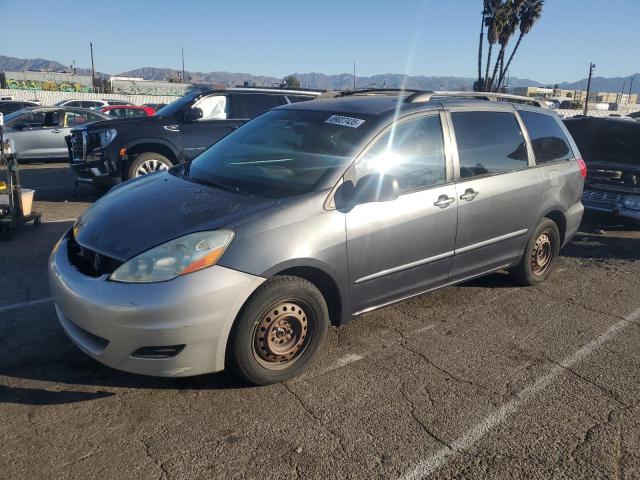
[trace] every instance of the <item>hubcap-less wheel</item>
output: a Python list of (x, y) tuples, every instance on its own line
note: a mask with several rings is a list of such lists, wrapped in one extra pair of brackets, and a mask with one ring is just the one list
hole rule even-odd
[(279, 303), (266, 312), (258, 322), (254, 331), (253, 352), (256, 359), (263, 367), (274, 370), (285, 368), (299, 358), (306, 346), (309, 326), (309, 319), (304, 307), (297, 302), (288, 301)]
[(531, 257), (531, 264), (532, 272), (537, 275), (541, 275), (546, 271), (550, 264), (553, 256), (553, 248), (551, 236), (547, 232), (543, 232), (538, 238), (535, 243)]
[(159, 160), (154, 159), (150, 159), (145, 161), (139, 165), (135, 172), (135, 177), (139, 177), (156, 171), (163, 171), (168, 170), (169, 166), (163, 162)]

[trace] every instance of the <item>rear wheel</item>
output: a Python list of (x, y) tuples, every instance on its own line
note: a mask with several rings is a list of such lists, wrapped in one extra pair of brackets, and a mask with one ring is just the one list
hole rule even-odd
[(136, 178), (153, 172), (167, 170), (173, 166), (173, 164), (166, 156), (153, 152), (145, 152), (136, 156), (129, 169), (128, 175), (128, 179)]
[(309, 366), (324, 341), (329, 325), (329, 319), (327, 305), (320, 291), (309, 281), (295, 276), (275, 276), (265, 281), (248, 301), (237, 319), (231, 334), (227, 350), (227, 362), (237, 374), (251, 384), (264, 385), (286, 381), (296, 376)]
[(527, 286), (534, 286), (546, 280), (551, 273), (557, 260), (560, 246), (560, 236), (558, 228), (555, 222), (545, 217), (540, 223), (529, 240), (522, 258), (520, 262), (517, 266), (510, 270), (511, 275), (520, 285)]

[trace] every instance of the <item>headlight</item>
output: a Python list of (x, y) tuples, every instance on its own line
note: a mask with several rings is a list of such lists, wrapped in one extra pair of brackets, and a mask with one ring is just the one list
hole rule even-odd
[(109, 279), (113, 281), (132, 283), (144, 283), (165, 281), (215, 265), (230, 243), (234, 235), (233, 231), (225, 230), (217, 230), (213, 231), (199, 232), (181, 237), (149, 250), (127, 261), (112, 273)]
[(640, 210), (640, 197), (626, 196), (628, 197), (624, 197), (622, 203), (624, 207), (629, 209)]
[(107, 130), (102, 131), (99, 133), (100, 141), (100, 147), (103, 148), (109, 145), (114, 139), (117, 135), (117, 130), (115, 129), (109, 129)]

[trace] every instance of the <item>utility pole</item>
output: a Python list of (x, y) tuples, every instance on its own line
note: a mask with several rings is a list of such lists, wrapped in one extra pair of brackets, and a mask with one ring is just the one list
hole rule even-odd
[(92, 75), (92, 92), (96, 93), (95, 92), (95, 75), (94, 60), (93, 51), (92, 42), (90, 42), (90, 53), (91, 57)]
[(184, 48), (185, 47), (181, 46), (182, 60), (182, 83), (186, 83), (185, 76), (184, 56)]
[(356, 63), (354, 58), (353, 67), (353, 90), (355, 93), (356, 87)]
[(630, 84), (628, 94), (628, 104), (631, 104), (632, 84), (633, 86), (634, 77), (631, 77), (630, 82)]
[(584, 106), (584, 110), (583, 114), (586, 116), (588, 112), (588, 107), (590, 91), (592, 75), (596, 65), (590, 62), (588, 81), (587, 88), (586, 97)]

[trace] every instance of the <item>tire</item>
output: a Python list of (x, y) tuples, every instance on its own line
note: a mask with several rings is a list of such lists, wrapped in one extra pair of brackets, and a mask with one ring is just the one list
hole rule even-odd
[(128, 177), (124, 180), (136, 178), (155, 171), (162, 170), (167, 170), (173, 166), (173, 162), (165, 156), (154, 152), (146, 152), (137, 155), (131, 164), (128, 171)]
[(535, 286), (545, 281), (554, 269), (558, 256), (560, 245), (560, 234), (557, 224), (553, 221), (545, 217), (539, 224), (530, 238), (525, 249), (523, 256), (519, 264), (510, 270), (511, 277), (520, 285), (525, 286)]
[(326, 301), (319, 290), (310, 281), (294, 276), (274, 276), (263, 283), (247, 302), (238, 316), (232, 330), (227, 347), (227, 364), (235, 374), (250, 384), (257, 385), (266, 385), (285, 381), (297, 376), (310, 365), (325, 340), (330, 323)]

